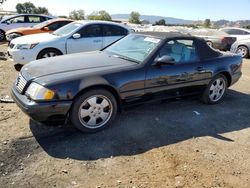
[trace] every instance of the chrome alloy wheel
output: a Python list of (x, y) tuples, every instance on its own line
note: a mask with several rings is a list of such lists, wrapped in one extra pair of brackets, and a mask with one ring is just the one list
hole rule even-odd
[(224, 79), (222, 78), (217, 78), (212, 84), (209, 91), (209, 97), (211, 101), (215, 102), (219, 101), (222, 97), (226, 89), (226, 83)]
[(51, 57), (58, 56), (58, 54), (54, 52), (49, 52), (45, 53), (42, 57), (43, 58), (47, 58)]
[(242, 46), (238, 47), (238, 48), (236, 52), (238, 54), (242, 56), (240, 57), (244, 57), (243, 58), (247, 56), (248, 53), (248, 49), (246, 47)]
[(101, 127), (107, 123), (111, 117), (111, 116), (113, 112), (113, 106), (110, 100), (106, 97), (102, 95), (96, 95), (88, 98), (82, 103), (79, 109), (78, 115), (81, 123), (84, 126), (91, 129), (95, 129)]

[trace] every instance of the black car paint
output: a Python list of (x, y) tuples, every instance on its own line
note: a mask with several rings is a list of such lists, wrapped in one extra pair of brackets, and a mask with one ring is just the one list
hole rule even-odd
[[(158, 51), (165, 42), (173, 38), (167, 38), (162, 41), (156, 50), (152, 52), (150, 56), (141, 64), (120, 59), (104, 51), (87, 53), (82, 53), (40, 60), (27, 65), (20, 72), (28, 82), (27, 87), (32, 82), (36, 82), (56, 92), (56, 96), (53, 101), (45, 102), (28, 100), (26, 96), (17, 92), (14, 85), (12, 89), (13, 97), (20, 107), (34, 119), (40, 121), (53, 120), (59, 117), (65, 118), (73, 101), (76, 97), (87, 89), (94, 87), (102, 87), (108, 89), (114, 94), (121, 105), (133, 104), (136, 102), (152, 99), (160, 99), (195, 93), (202, 93), (208, 84), (215, 75), (222, 73), (229, 78), (229, 87), (240, 78), (241, 74), (240, 67), (242, 62), (241, 57), (231, 54), (217, 55), (219, 57), (207, 58), (206, 54), (211, 53), (211, 54), (219, 52), (207, 51), (207, 53), (203, 51), (207, 46), (204, 40), (194, 37), (175, 37), (175, 39), (191, 39), (195, 41), (196, 45), (204, 46), (202, 49), (198, 47), (198, 55), (201, 57), (199, 61), (182, 64), (168, 65), (163, 65), (159, 66), (154, 63)], [(46, 113), (46, 116), (38, 115), (38, 113), (42, 114)], [(42, 110), (38, 111), (41, 105)], [(48, 69), (43, 68), (48, 66)]]

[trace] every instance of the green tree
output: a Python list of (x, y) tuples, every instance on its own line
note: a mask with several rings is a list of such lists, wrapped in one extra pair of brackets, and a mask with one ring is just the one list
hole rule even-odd
[(142, 23), (140, 21), (140, 16), (139, 12), (132, 11), (130, 15), (129, 22), (131, 23), (138, 24)]
[(155, 25), (166, 25), (166, 23), (165, 19), (160, 19), (160, 20), (155, 22)]
[(75, 10), (69, 13), (69, 18), (75, 20), (84, 20), (85, 18), (85, 11), (81, 9), (77, 10)]
[(36, 8), (33, 3), (29, 2), (24, 2), (26, 3), (18, 3), (16, 6), (17, 13), (21, 14), (22, 13), (34, 13), (35, 8)]
[(103, 10), (96, 12), (96, 11), (90, 14), (88, 17), (89, 20), (101, 20), (112, 21), (112, 19), (110, 15), (104, 10)]
[(49, 13), (48, 9), (45, 7), (38, 7), (36, 8), (35, 8), (33, 13), (38, 14), (44, 14), (48, 15)]
[(211, 20), (209, 19), (205, 19), (204, 23), (204, 27), (209, 28), (211, 25)]
[(17, 13), (21, 14), (22, 13), (27, 13), (42, 14), (49, 14), (49, 12), (47, 8), (45, 7), (36, 7), (33, 3), (29, 2), (24, 2), (26, 3), (19, 3), (16, 5), (16, 9)]

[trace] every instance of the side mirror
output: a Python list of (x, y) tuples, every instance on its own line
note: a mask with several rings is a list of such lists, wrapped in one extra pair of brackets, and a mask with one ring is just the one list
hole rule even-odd
[(7, 20), (9, 21), (6, 21), (7, 26), (8, 25), (11, 24), (11, 21)]
[(49, 31), (51, 30), (47, 27), (42, 28), (43, 31)]
[(78, 39), (82, 36), (78, 33), (74, 33), (76, 34), (73, 34), (72, 38), (73, 36), (73, 39)]
[(163, 55), (165, 56), (160, 57), (156, 59), (154, 65), (174, 65), (175, 63), (174, 57), (173, 59), (171, 56)]

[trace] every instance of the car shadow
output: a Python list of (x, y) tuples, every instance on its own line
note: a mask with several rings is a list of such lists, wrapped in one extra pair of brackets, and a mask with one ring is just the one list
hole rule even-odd
[(170, 145), (196, 137), (210, 136), (226, 142), (235, 142), (230, 137), (226, 137), (221, 134), (244, 129), (250, 127), (249, 121), (250, 115), (250, 95), (231, 90), (229, 90), (223, 101), (216, 105), (207, 105), (203, 104), (196, 99), (175, 100), (171, 100), (167, 102), (152, 104), (145, 104), (125, 111), (120, 114), (115, 121), (112, 126), (100, 132), (93, 134), (85, 134), (81, 133), (69, 125), (63, 126), (49, 127), (30, 121), (30, 128), (35, 138), (42, 148), (51, 156), (58, 158), (69, 158), (79, 160), (94, 160), (102, 158), (108, 158), (112, 156), (129, 156), (139, 154), (151, 150), (151, 149)]

